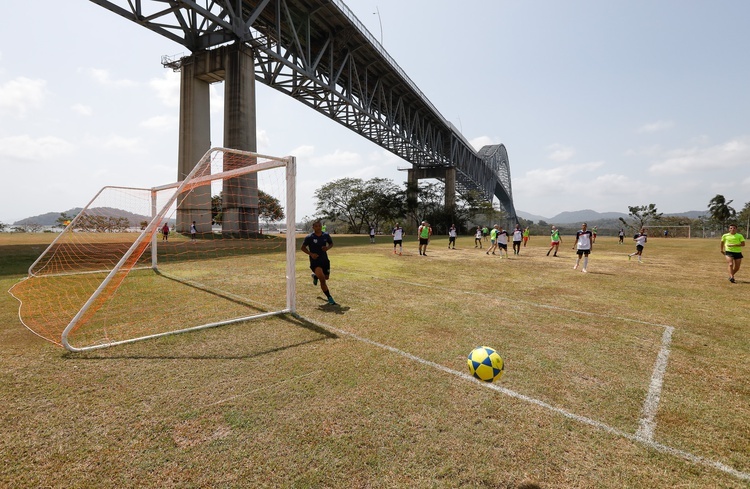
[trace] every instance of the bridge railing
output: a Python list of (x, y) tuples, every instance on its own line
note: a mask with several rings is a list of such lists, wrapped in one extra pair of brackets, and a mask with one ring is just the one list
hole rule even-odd
[(397, 72), (416, 94), (418, 94), (422, 100), (441, 120), (445, 125), (451, 125), (447, 120), (430, 101), (426, 96), (406, 74), (405, 72), (387, 52), (382, 45), (369, 31), (350, 9), (344, 4), (342, 0), (330, 0), (343, 14), (347, 16), (352, 23), (372, 44), (375, 48), (391, 66)]

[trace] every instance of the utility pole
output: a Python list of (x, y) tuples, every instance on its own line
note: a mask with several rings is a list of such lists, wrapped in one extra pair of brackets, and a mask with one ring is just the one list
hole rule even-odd
[(376, 5), (376, 12), (373, 13), (373, 15), (377, 15), (379, 20), (380, 32), (380, 41), (381, 47), (383, 44), (383, 35), (382, 20), (379, 11), (378, 7)]

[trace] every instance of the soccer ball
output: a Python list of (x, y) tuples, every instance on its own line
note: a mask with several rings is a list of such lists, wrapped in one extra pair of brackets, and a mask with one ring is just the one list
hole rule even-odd
[(477, 379), (487, 382), (492, 382), (501, 378), (504, 371), (504, 362), (502, 358), (494, 349), (484, 346), (473, 349), (468, 356), (467, 361), (470, 373)]

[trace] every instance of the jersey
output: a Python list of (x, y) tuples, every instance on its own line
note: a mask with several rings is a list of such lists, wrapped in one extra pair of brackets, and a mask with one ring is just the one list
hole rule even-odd
[(475, 239), (481, 239), (483, 235), (482, 232), (481, 228), (478, 228), (475, 234)]
[(497, 233), (497, 239), (496, 237), (498, 244), (508, 245), (507, 244), (508, 239), (508, 235), (507, 231), (503, 230)]
[(518, 242), (522, 241), (523, 233), (524, 232), (519, 229), (517, 229), (513, 231), (513, 240), (514, 242)]
[(576, 233), (577, 247), (578, 250), (590, 250), (591, 248), (592, 236), (592, 232), (587, 230), (587, 231), (580, 230)]
[(742, 252), (741, 244), (746, 240), (740, 233), (730, 234), (732, 233), (727, 233), (722, 236), (721, 240), (724, 245), (724, 250), (729, 252), (738, 253)]
[(420, 226), (418, 233), (419, 237), (423, 239), (426, 239), (430, 237), (430, 230), (429, 226)]
[(317, 263), (329, 261), (328, 260), (327, 252), (322, 249), (324, 246), (334, 244), (329, 234), (324, 232), (319, 236), (314, 233), (314, 232), (305, 237), (303, 243), (307, 248), (310, 253), (318, 254), (318, 258), (314, 258), (310, 255), (310, 263), (319, 262)]
[(398, 241), (403, 239), (403, 228), (399, 227), (397, 227), (393, 229), (392, 233), (394, 241)]
[(493, 228), (490, 232), (490, 236), (491, 240), (495, 241), (497, 238), (498, 233), (499, 231), (497, 229)]
[(457, 232), (456, 228), (450, 228), (449, 231), (449, 237), (455, 238), (457, 236)]
[(551, 231), (551, 242), (559, 242), (560, 240), (559, 230), (555, 229), (556, 230)]
[(647, 235), (644, 233), (639, 233), (634, 236), (634, 240), (636, 241), (636, 245), (639, 246), (644, 246), (647, 240)]

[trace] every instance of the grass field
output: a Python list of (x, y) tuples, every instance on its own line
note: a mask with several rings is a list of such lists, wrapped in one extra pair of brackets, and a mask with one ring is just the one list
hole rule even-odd
[[(0, 364), (0, 458), (0, 487), (372, 487), (483, 488), (636, 487), (750, 487), (750, 340), (747, 313), (750, 302), (750, 268), (739, 272), (737, 285), (728, 282), (718, 241), (652, 238), (645, 248), (643, 265), (626, 257), (635, 246), (599, 236), (586, 274), (573, 270), (572, 238), (564, 235), (559, 258), (546, 257), (548, 237), (533, 237), (521, 254), (504, 260), (474, 248), (472, 237), (459, 237), (457, 250), (447, 250), (447, 237), (433, 238), (426, 257), (418, 256), (415, 240), (407, 238), (404, 256), (393, 255), (389, 236), (372, 245), (366, 236), (333, 236), (331, 291), (339, 306), (331, 307), (310, 280), (306, 256), (298, 254), (297, 310), (301, 318), (276, 317), (74, 355), (33, 335), (17, 320), (18, 303), (7, 293), (0, 297), (0, 326), (3, 337)], [(50, 234), (0, 234), (0, 289), (6, 292), (52, 239)], [(469, 378), (465, 355), (479, 344), (494, 347), (505, 358), (506, 370), (500, 383), (484, 384)]]

